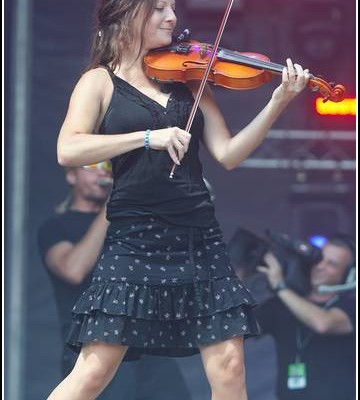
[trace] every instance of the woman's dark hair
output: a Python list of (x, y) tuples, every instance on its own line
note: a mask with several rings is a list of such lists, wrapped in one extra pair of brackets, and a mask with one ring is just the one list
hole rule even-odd
[(87, 70), (93, 69), (101, 65), (107, 65), (114, 71), (117, 66), (121, 65), (123, 52), (131, 48), (133, 44), (135, 28), (134, 21), (141, 11), (144, 13), (143, 25), (140, 30), (141, 44), (138, 56), (139, 56), (143, 42), (144, 28), (150, 17), (156, 4), (156, 0), (99, 0), (96, 13), (96, 20), (93, 37), (89, 64)]

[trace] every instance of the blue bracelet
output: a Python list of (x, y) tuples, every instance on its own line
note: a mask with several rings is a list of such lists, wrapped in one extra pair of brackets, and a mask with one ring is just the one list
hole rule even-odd
[(147, 129), (145, 133), (144, 144), (146, 150), (149, 150), (150, 148), (150, 131), (151, 133), (150, 129)]

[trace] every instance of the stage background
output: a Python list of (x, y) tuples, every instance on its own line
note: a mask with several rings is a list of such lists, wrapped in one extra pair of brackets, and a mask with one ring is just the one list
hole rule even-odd
[[(59, 378), (60, 339), (52, 290), (48, 278), (39, 258), (36, 237), (39, 224), (52, 213), (54, 205), (63, 199), (67, 191), (62, 169), (56, 161), (56, 141), (58, 132), (65, 114), (72, 89), (86, 64), (94, 4), (94, 0), (35, 0), (32, 5), (31, 33), (32, 38), (30, 76), (30, 122), (28, 127), (29, 143), (29, 188), (26, 232), (28, 242), (26, 266), (26, 318), (24, 322), (25, 338), (25, 375), (23, 393), (23, 400), (43, 400)], [(308, 170), (291, 168), (242, 167), (230, 172), (223, 170), (202, 151), (205, 175), (213, 187), (218, 218), (223, 229), (225, 238), (229, 240), (237, 227), (242, 226), (262, 236), (267, 228), (304, 238), (313, 233), (327, 233), (335, 228), (352, 233), (355, 231), (355, 171), (351, 169)], [(355, 95), (355, 2), (302, 0), (295, 3), (282, 0), (253, 0), (243, 2), (231, 17), (222, 43), (223, 47), (241, 51), (251, 51), (266, 54), (275, 62), (283, 63), (288, 56), (314, 71), (349, 87), (349, 94)], [(355, 131), (355, 121), (353, 117), (328, 119), (315, 115), (313, 109), (314, 95), (307, 91), (294, 101), (272, 128), (278, 131)], [(249, 398), (253, 400), (274, 400), (275, 361), (272, 341), (267, 337), (258, 341), (250, 340), (246, 346)], [(274, 77), (273, 82), (254, 91), (236, 92), (219, 88), (214, 90), (216, 97), (232, 132), (236, 132), (256, 115), (266, 103), (279, 79)], [(180, 28), (190, 27), (194, 38), (211, 43), (222, 12), (222, 4), (211, 11), (197, 8), (197, 2), (178, 0), (178, 15), (186, 21)], [(177, 360), (195, 400), (209, 399), (209, 391), (198, 356)], [(330, 150), (330, 158), (353, 160), (355, 156), (354, 143), (350, 140), (324, 140), (315, 145), (318, 152)], [(274, 158), (285, 157), (290, 142), (268, 139), (271, 146), (266, 155), (274, 154)], [(296, 189), (303, 181), (315, 189), (300, 195)], [(332, 189), (339, 181), (347, 188), (339, 194)], [(7, 14), (11, 22), (12, 3), (7, 2)], [(298, 147), (305, 146), (311, 141), (299, 140)], [(334, 143), (342, 152), (332, 154)], [(13, 27), (8, 24), (9, 36)], [(7, 76), (11, 78), (11, 64)], [(329, 10), (336, 4), (332, 15)]]

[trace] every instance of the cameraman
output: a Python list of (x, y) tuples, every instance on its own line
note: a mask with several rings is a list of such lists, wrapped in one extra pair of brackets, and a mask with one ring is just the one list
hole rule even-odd
[(336, 285), (344, 283), (350, 267), (355, 263), (355, 251), (348, 241), (338, 238), (334, 238), (326, 243), (322, 250), (322, 260), (312, 267), (310, 278), (310, 292), (303, 297), (287, 285), (280, 262), (272, 252), (267, 252), (264, 258), (266, 266), (260, 266), (256, 269), (265, 275), (275, 296), (257, 309), (257, 317), (264, 332), (273, 336), (277, 350), (278, 366), (277, 393), (279, 400), (355, 400), (355, 297), (354, 292), (340, 295), (335, 293), (322, 293), (318, 288), (323, 285)]

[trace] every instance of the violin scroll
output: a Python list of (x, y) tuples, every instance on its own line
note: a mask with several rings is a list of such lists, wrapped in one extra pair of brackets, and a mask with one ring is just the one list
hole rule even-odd
[(323, 98), (324, 103), (330, 100), (334, 102), (340, 102), (344, 99), (346, 91), (345, 87), (343, 85), (331, 83), (326, 82), (324, 79), (314, 76), (310, 78), (309, 85), (313, 92), (318, 92)]

